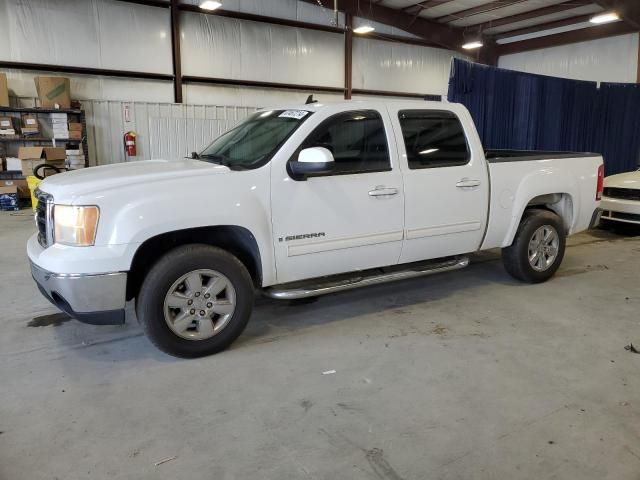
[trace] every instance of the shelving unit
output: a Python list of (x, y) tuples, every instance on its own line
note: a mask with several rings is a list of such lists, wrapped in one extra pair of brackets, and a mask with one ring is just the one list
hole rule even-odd
[[(27, 107), (8, 107), (0, 106), (0, 116), (14, 116), (21, 122), (21, 114), (31, 114), (36, 115), (41, 131), (43, 126), (39, 116), (54, 113), (65, 113), (71, 116), (75, 116), (77, 121), (82, 124), (83, 136), (81, 140), (75, 139), (56, 139), (39, 135), (24, 135), (6, 136), (0, 135), (0, 157), (4, 157), (8, 156), (8, 145), (13, 144), (34, 144), (46, 146), (60, 146), (66, 144), (78, 144), (82, 145), (82, 150), (85, 157), (85, 168), (89, 163), (87, 140), (87, 133), (86, 118), (84, 110), (80, 109), (62, 109)], [(0, 172), (0, 178), (7, 175), (10, 172)], [(18, 179), (24, 179), (21, 175)]]

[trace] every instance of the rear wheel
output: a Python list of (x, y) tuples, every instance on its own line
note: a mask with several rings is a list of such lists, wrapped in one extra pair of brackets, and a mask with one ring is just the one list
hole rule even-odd
[(137, 303), (137, 316), (146, 334), (159, 349), (171, 355), (188, 358), (214, 354), (228, 347), (244, 330), (252, 311), (254, 295), (251, 277), (242, 263), (235, 257), (221, 249), (205, 245), (186, 245), (170, 251), (151, 268), (142, 285)]
[(562, 221), (555, 213), (544, 210), (527, 210), (524, 215), (513, 242), (511, 246), (502, 250), (502, 257), (505, 268), (510, 275), (519, 280), (530, 283), (538, 283), (546, 281), (554, 275), (561, 264), (565, 251), (566, 237)]

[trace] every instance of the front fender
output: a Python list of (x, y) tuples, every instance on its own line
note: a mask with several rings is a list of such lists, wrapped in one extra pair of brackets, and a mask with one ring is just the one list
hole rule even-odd
[[(91, 197), (82, 198), (79, 203), (100, 205), (100, 218), (95, 246), (110, 245), (125, 245), (137, 246), (155, 236), (179, 230), (220, 225), (232, 225), (246, 228), (255, 238), (260, 252), (264, 284), (271, 283), (275, 278), (270, 215), (270, 199), (268, 166), (256, 170), (232, 172), (225, 175), (204, 176), (182, 179), (153, 182), (147, 185), (128, 186)], [(129, 248), (127, 261), (130, 267), (136, 248)]]

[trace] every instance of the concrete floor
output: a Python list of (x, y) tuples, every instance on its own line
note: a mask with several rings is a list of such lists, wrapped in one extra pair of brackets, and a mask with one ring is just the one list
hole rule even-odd
[(640, 357), (623, 349), (631, 340), (640, 344), (640, 237), (623, 237), (600, 231), (573, 237), (560, 274), (549, 283), (534, 286), (519, 284), (508, 278), (494, 254), (483, 254), (465, 271), (326, 297), (311, 305), (291, 306), (261, 300), (247, 332), (225, 353), (195, 361), (178, 360), (158, 352), (143, 335), (133, 318), (125, 327), (92, 327), (73, 321), (53, 322), (34, 318), (57, 312), (38, 293), (28, 273), (23, 245), (34, 226), (29, 212), (0, 216), (0, 479), (253, 479), (527, 479), (538, 478), (587, 479), (640, 478)]

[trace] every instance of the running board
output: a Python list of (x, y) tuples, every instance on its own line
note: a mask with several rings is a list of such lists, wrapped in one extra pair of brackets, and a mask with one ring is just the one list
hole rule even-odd
[(313, 284), (306, 281), (304, 286), (299, 282), (293, 284), (270, 287), (264, 290), (264, 294), (271, 298), (281, 300), (291, 300), (319, 296), (353, 289), (363, 287), (419, 277), (465, 268), (469, 263), (469, 257), (456, 257), (441, 261), (417, 264), (409, 264), (410, 268), (386, 273), (381, 273), (380, 269), (373, 270), (371, 275), (361, 275), (357, 277), (345, 278), (333, 281), (329, 278), (317, 279), (319, 283)]

